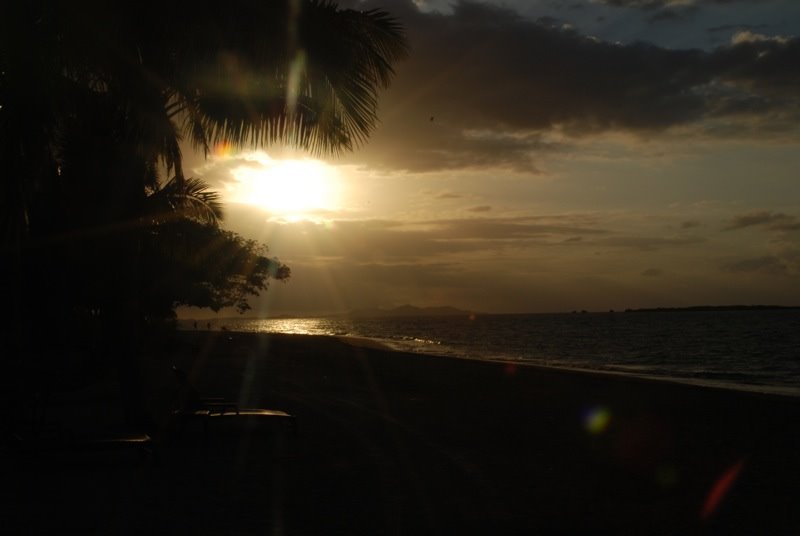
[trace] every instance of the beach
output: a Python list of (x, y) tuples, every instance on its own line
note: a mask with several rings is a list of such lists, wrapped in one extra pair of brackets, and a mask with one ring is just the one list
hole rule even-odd
[[(150, 409), (156, 416), (156, 456), (64, 454), (19, 458), (19, 452), (3, 448), (4, 518), (20, 533), (94, 532), (99, 533), (276, 534), (750, 534), (797, 534), (800, 528), (799, 398), (708, 388), (622, 376), (395, 352), (369, 342), (332, 337), (207, 331), (178, 333), (170, 344), (150, 352), (147, 363)], [(238, 434), (235, 423), (217, 435), (166, 433), (172, 364), (183, 369), (200, 392), (236, 399), (242, 406), (285, 410), (296, 417), (297, 433), (278, 425)], [(54, 398), (55, 414), (74, 421), (89, 397), (68, 394)], [(113, 421), (113, 396), (102, 390), (106, 402), (101, 413)]]

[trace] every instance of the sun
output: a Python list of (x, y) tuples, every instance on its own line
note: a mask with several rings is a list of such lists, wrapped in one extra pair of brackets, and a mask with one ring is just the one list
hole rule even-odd
[(255, 153), (245, 158), (245, 163), (231, 171), (234, 181), (229, 187), (228, 198), (232, 201), (257, 206), (272, 214), (289, 220), (314, 219), (317, 214), (339, 209), (339, 178), (336, 169), (319, 160), (307, 159), (273, 159), (262, 153)]

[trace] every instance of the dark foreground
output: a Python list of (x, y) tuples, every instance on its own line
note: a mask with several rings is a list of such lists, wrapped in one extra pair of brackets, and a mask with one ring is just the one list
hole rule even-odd
[[(800, 534), (800, 400), (537, 368), (401, 354), (350, 345), (331, 338), (214, 333), (181, 333), (172, 349), (149, 362), (152, 410), (162, 418), (168, 413), (172, 362), (186, 369), (201, 391), (238, 398), (243, 405), (283, 409), (297, 415), (297, 437), (277, 426), (243, 432), (234, 425), (205, 434), (189, 429), (179, 436), (165, 434), (166, 420), (159, 420), (152, 434), (158, 441), (157, 457), (141, 457), (134, 452), (55, 452), (32, 455), (3, 446), (1, 464), (3, 533), (344, 534)], [(51, 416), (77, 428), (89, 421), (105, 427), (115, 414), (113, 396), (102, 390), (56, 397)]]

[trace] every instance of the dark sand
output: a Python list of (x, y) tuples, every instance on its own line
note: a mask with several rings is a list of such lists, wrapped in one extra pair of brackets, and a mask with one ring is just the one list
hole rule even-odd
[[(278, 427), (247, 433), (225, 429), (207, 439), (192, 429), (178, 439), (159, 434), (159, 458), (142, 460), (132, 453), (56, 453), (25, 458), (7, 447), (2, 450), (3, 518), (4, 533), (346, 534), (800, 534), (800, 399), (729, 391), (602, 375), (396, 353), (322, 337), (214, 333), (179, 333), (175, 347), (150, 361), (152, 407), (162, 417), (167, 406), (172, 361), (184, 368), (203, 392), (238, 398), (244, 406), (284, 409), (297, 416), (298, 434), (294, 439)], [(591, 408), (605, 408), (610, 417), (605, 428), (592, 433), (585, 424)], [(65, 397), (54, 413), (67, 420), (82, 415), (75, 400)], [(719, 479), (731, 483), (714, 510), (702, 511)], [(112, 410), (81, 419), (101, 422)]]

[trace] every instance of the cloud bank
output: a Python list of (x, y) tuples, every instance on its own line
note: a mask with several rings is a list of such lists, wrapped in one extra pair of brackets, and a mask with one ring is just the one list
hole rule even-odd
[[(800, 102), (800, 38), (776, 38), (744, 31), (736, 41), (711, 51), (667, 49), (644, 43), (614, 44), (583, 35), (567, 27), (529, 20), (510, 9), (462, 1), (455, 3), (450, 14), (420, 12), (410, 0), (359, 3), (363, 9), (379, 4), (400, 18), (407, 29), (412, 47), (411, 58), (399, 66), (396, 80), (381, 102), (382, 126), (369, 144), (370, 164), (416, 171), (497, 166), (536, 172), (535, 155), (565, 149), (564, 140), (610, 131), (625, 131), (647, 138), (677, 127), (738, 137), (773, 136), (797, 136)], [(678, 4), (665, 1), (618, 1), (606, 3), (651, 9)]]

